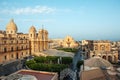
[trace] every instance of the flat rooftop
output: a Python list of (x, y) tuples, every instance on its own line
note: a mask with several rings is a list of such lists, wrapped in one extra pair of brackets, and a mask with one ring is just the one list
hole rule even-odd
[(8, 76), (1, 78), (4, 80), (23, 80), (27, 78), (29, 80), (28, 78), (32, 77), (36, 78), (33, 80), (58, 80), (58, 74), (53, 72), (46, 72), (42, 71), (28, 70), (23, 69), (21, 70), (20, 70)]
[(52, 80), (52, 79), (55, 75), (55, 73), (47, 72), (40, 72), (42, 71), (38, 72), (40, 71), (27, 70), (22, 70), (17, 73), (19, 74), (26, 75), (30, 75), (34, 76), (39, 80)]

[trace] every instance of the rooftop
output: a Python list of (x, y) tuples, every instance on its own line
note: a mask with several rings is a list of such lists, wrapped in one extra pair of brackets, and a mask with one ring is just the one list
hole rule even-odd
[[(105, 76), (101, 70), (99, 69), (92, 69), (94, 70), (82, 71), (80, 77), (81, 79), (79, 80), (98, 80), (98, 79), (102, 80), (106, 80), (105, 77)], [(97, 74), (96, 75), (96, 73), (97, 73)]]
[(91, 58), (90, 58), (86, 60), (85, 59), (85, 64), (84, 62), (85, 66), (93, 67), (97, 67), (101, 68), (102, 67), (106, 67), (107, 68), (112, 67), (112, 64), (106, 60), (96, 56)]
[[(53, 72), (43, 72), (43, 71), (35, 71), (35, 70), (24, 70), (24, 69), (23, 70), (20, 70), (6, 77), (5, 80), (12, 80), (17, 78), (19, 80), (19, 79), (21, 80), (21, 79), (23, 79), (28, 76), (28, 79), (30, 77), (34, 78), (35, 79), (36, 78), (37, 80), (54, 80), (54, 79), (57, 79), (58, 76), (57, 73), (53, 73)], [(27, 75), (25, 76), (25, 75)], [(36, 77), (34, 78), (34, 77)]]
[(95, 40), (94, 43), (110, 43), (110, 41), (108, 40)]

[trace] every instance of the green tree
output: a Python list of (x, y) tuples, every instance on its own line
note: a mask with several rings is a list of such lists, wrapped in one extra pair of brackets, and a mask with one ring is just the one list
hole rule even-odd
[(33, 59), (37, 62), (35, 63), (45, 63), (46, 62), (46, 58), (42, 56), (38, 57), (36, 57)]
[(47, 56), (46, 58), (47, 62), (51, 63), (49, 62), (51, 61), (53, 63), (57, 63), (59, 57), (55, 56)]
[(70, 57), (62, 57), (62, 64), (69, 64), (70, 65), (71, 64), (73, 59)]
[(30, 61), (26, 61), (26, 65), (28, 65), (28, 66), (32, 64), (35, 64), (37, 62), (33, 60), (28, 60)]
[(77, 65), (78, 70), (82, 64), (83, 66), (83, 60), (79, 61), (78, 60)]

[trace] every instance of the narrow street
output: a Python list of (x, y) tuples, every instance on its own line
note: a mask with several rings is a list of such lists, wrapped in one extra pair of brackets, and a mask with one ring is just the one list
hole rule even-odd
[[(73, 78), (71, 79), (74, 80), (79, 80), (78, 75), (79, 72), (77, 68), (77, 62), (81, 60), (82, 60), (82, 55), (81, 57), (82, 51), (80, 48), (79, 51), (75, 54), (73, 58), (72, 67), (71, 68), (73, 72), (74, 70), (74, 74), (75, 74)], [(70, 80), (69, 78), (68, 80)]]
[(72, 66), (73, 64), (72, 70), (75, 71), (77, 70), (77, 67), (76, 66), (78, 61), (82, 59), (82, 55), (81, 57), (82, 52), (80, 48), (79, 50), (75, 55), (73, 59), (73, 61)]
[[(79, 51), (75, 54), (73, 58), (73, 62), (72, 62), (72, 65), (70, 66), (70, 71), (67, 71), (68, 75), (65, 78), (64, 80), (79, 80), (78, 73), (80, 72), (78, 71), (77, 66), (76, 66), (78, 61), (82, 60), (82, 56), (81, 55), (82, 54), (82, 50), (80, 48)], [(70, 72), (71, 71), (71, 72)], [(66, 72), (65, 72), (66, 73)]]

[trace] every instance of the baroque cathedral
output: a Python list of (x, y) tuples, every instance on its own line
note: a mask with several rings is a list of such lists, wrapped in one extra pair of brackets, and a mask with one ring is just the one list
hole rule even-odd
[(39, 30), (37, 34), (37, 32), (34, 26), (33, 26), (29, 29), (29, 33), (28, 34), (18, 33), (18, 29), (16, 24), (15, 23), (13, 19), (6, 25), (6, 31), (0, 30), (0, 64), (7, 62), (16, 60), (17, 59), (21, 59), (28, 56), (33, 55), (37, 55), (35, 54), (36, 52), (38, 56), (40, 54), (38, 53), (44, 50), (48, 49), (48, 31), (44, 29)]

